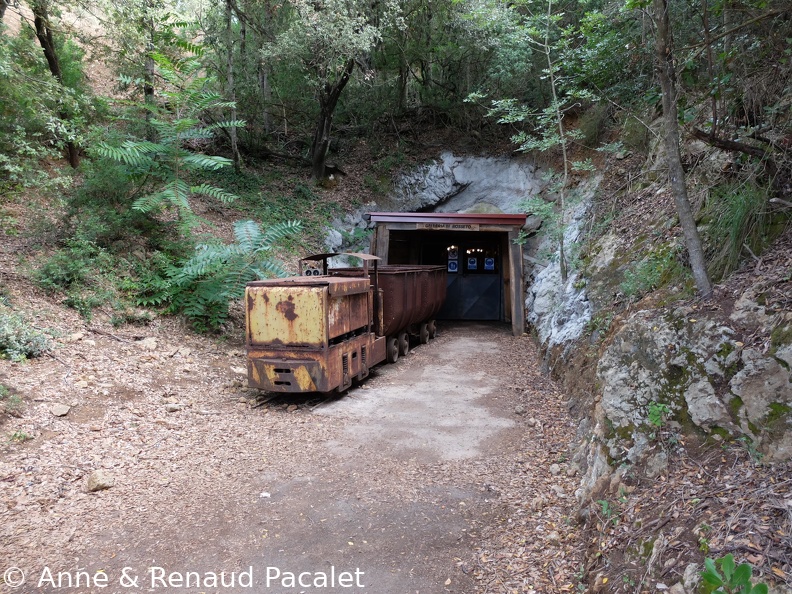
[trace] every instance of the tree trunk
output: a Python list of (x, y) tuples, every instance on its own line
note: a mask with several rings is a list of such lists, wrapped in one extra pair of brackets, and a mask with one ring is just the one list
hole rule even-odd
[[(36, 36), (42, 48), (50, 71), (62, 87), (63, 85), (63, 77), (56, 50), (52, 31), (49, 25), (49, 21), (48, 8), (46, 3), (40, 0), (33, 3), (31, 7), (34, 15), (34, 26)], [(68, 139), (65, 143), (69, 163), (74, 168), (78, 168), (80, 161), (78, 150), (74, 142)], [(67, 121), (70, 119), (66, 112), (62, 111), (58, 114), (62, 120)]]
[(564, 235), (566, 227), (566, 189), (569, 182), (569, 161), (563, 116), (557, 94), (556, 86), (555, 65), (552, 60), (550, 41), (550, 28), (552, 20), (552, 0), (548, 2), (547, 17), (547, 25), (543, 47), (548, 66), (548, 71), (556, 122), (562, 151), (564, 171), (559, 196), (559, 212), (561, 228), (559, 238), (559, 265), (562, 283), (566, 283), (568, 278), (568, 264), (565, 251)]
[[(234, 73), (233, 33), (232, 22), (233, 9), (232, 0), (226, 0), (226, 31), (227, 53), (227, 91), (230, 99), (233, 103), (231, 110), (231, 120), (236, 122), (237, 116)], [(235, 171), (239, 172), (241, 165), (241, 157), (238, 146), (237, 127), (232, 125), (229, 130), (232, 151)]]
[(708, 298), (712, 292), (712, 288), (707, 271), (703, 248), (687, 193), (685, 178), (681, 159), (678, 117), (676, 96), (675, 73), (673, 61), (673, 40), (669, 17), (667, 0), (653, 0), (655, 18), (657, 29), (656, 50), (658, 61), (658, 73), (661, 86), (665, 131), (665, 143), (671, 188), (685, 239), (692, 271), (697, 288), (701, 297)]
[(155, 50), (155, 34), (153, 18), (149, 13), (152, 9), (151, 0), (145, 1), (145, 12), (141, 23), (141, 27), (146, 34), (147, 38), (147, 45), (144, 60), (144, 69), (143, 86), (146, 127), (146, 136), (148, 141), (156, 141), (156, 132), (154, 128), (151, 124), (153, 118), (155, 107), (155, 89), (154, 85), (155, 77), (155, 63), (152, 55)]
[(410, 70), (409, 64), (407, 64), (406, 57), (402, 57), (400, 61), (398, 81), (397, 113), (403, 113), (406, 111), (408, 98), (408, 89)]
[[(270, 135), (274, 129), (274, 124), (272, 110), (272, 89), (269, 80), (268, 66), (264, 61), (260, 61), (258, 68), (258, 76), (259, 86), (265, 106), (263, 112), (263, 127), (266, 135)], [(286, 127), (286, 122), (284, 116), (284, 127)], [(286, 128), (283, 133), (287, 133)]]
[(333, 115), (340, 95), (349, 80), (354, 67), (354, 60), (350, 59), (346, 64), (340, 78), (333, 84), (327, 83), (319, 94), (320, 111), (316, 129), (311, 148), (312, 175), (315, 180), (324, 179), (326, 158), (330, 143), (330, 137)]

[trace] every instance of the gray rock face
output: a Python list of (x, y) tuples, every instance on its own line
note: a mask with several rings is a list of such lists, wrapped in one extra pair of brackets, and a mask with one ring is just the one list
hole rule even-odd
[[(579, 284), (579, 274), (573, 270), (569, 272), (566, 282), (562, 280), (560, 262), (557, 256), (557, 246), (546, 246), (556, 249), (556, 259), (534, 272), (526, 300), (527, 320), (535, 327), (541, 343), (549, 348), (575, 340), (581, 336), (591, 317), (592, 311), (584, 285)], [(564, 234), (564, 241), (567, 246), (573, 245), (581, 239), (582, 231), (590, 203), (591, 193), (599, 182), (599, 178), (592, 181), (590, 190), (584, 192), (584, 197), (568, 214), (568, 221)]]
[(792, 400), (792, 387), (789, 370), (783, 368), (774, 358), (763, 355), (755, 349), (746, 348), (742, 353), (743, 369), (736, 374), (730, 383), (732, 393), (742, 399), (745, 410), (746, 420), (754, 424), (760, 423), (767, 415), (768, 410), (773, 403), (785, 403)]
[[(770, 458), (779, 459), (792, 455), (792, 437), (786, 429), (792, 426), (792, 373), (786, 361), (788, 345), (784, 345), (773, 355), (742, 346), (734, 337), (734, 331), (716, 320), (699, 319), (698, 313), (689, 308), (679, 308), (673, 311), (650, 310), (637, 312), (628, 318), (608, 345), (598, 363), (597, 375), (603, 389), (599, 406), (612, 430), (610, 454), (615, 457), (617, 436), (630, 438), (633, 443), (626, 457), (634, 463), (641, 459), (646, 440), (644, 434), (653, 431), (648, 422), (650, 409), (658, 403), (668, 407), (670, 414), (681, 422), (687, 419), (707, 433), (719, 428), (736, 435), (745, 434)], [(756, 311), (747, 302), (745, 310)]]
[(441, 212), (521, 213), (520, 202), (538, 193), (543, 188), (534, 166), (524, 158), (456, 156), (451, 152), (441, 154), (439, 161), (404, 174), (395, 181), (394, 199), (406, 212), (435, 206), (434, 211)]
[(685, 399), (692, 422), (701, 427), (709, 430), (713, 426), (725, 427), (731, 425), (731, 419), (722, 401), (717, 397), (714, 387), (707, 379), (701, 378), (691, 383), (685, 392)]
[[(361, 234), (374, 225), (362, 218), (366, 213), (380, 211), (410, 212), (419, 210), (441, 212), (512, 214), (524, 212), (521, 202), (539, 192), (544, 185), (534, 165), (527, 158), (459, 156), (446, 151), (435, 161), (402, 174), (394, 180), (394, 188), (389, 196), (377, 202), (369, 202), (355, 212), (335, 221), (325, 231), (325, 244), (328, 251), (344, 251), (350, 248), (366, 251), (365, 240), (354, 246), (348, 246), (348, 237)], [(535, 229), (542, 222), (535, 219), (531, 223)]]

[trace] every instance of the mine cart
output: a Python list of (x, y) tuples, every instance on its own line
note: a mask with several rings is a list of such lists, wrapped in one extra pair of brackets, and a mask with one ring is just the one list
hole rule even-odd
[(441, 266), (378, 266), (379, 258), (365, 254), (343, 254), (361, 259), (364, 266), (355, 268), (328, 268), (328, 259), (339, 254), (330, 253), (311, 256), (300, 261), (300, 276), (250, 282), (245, 288), (248, 380), (250, 387), (279, 392), (343, 391), (351, 386), (353, 379), (363, 380), (373, 366), (384, 361), (393, 362), (409, 351), (411, 334), (426, 344), (436, 333), (434, 317), (444, 302), (446, 285), (445, 268)]

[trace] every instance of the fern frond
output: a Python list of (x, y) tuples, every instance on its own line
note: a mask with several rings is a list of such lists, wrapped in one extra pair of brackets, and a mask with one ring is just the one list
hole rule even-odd
[(194, 194), (207, 196), (228, 204), (239, 197), (238, 196), (220, 188), (204, 184), (197, 186), (191, 186), (190, 191)]
[(192, 153), (183, 158), (184, 163), (198, 169), (207, 170), (217, 170), (230, 165), (234, 162), (230, 159), (217, 156), (212, 156), (196, 153)]
[(229, 120), (225, 121), (219, 122), (206, 126), (205, 129), (209, 130), (213, 130), (223, 128), (242, 128), (246, 126), (247, 122), (244, 120)]
[(155, 154), (163, 152), (167, 150), (163, 145), (148, 141), (133, 141), (129, 140), (122, 143), (121, 148), (143, 154)]
[(276, 277), (286, 277), (291, 274), (286, 270), (276, 261), (267, 259), (268, 260), (263, 260), (257, 263), (257, 266), (253, 267), (257, 279), (262, 279)]
[(169, 123), (169, 126), (178, 134), (196, 127), (200, 124), (200, 120), (196, 118), (179, 118)]
[(161, 207), (163, 201), (159, 193), (155, 193), (144, 196), (135, 200), (132, 205), (132, 209), (147, 213), (154, 211)]
[(212, 139), (215, 135), (214, 130), (207, 128), (194, 128), (192, 129), (183, 131), (179, 135), (179, 137), (182, 142), (186, 141), (195, 140)]
[(204, 51), (203, 47), (194, 43), (188, 41), (181, 38), (176, 38), (174, 42), (176, 46), (186, 51), (190, 52), (196, 56), (204, 56)]
[(242, 250), (248, 253), (254, 252), (262, 236), (260, 228), (258, 224), (250, 219), (245, 221), (237, 221), (234, 225), (234, 235)]
[(102, 142), (95, 144), (94, 151), (101, 156), (128, 165), (136, 167), (141, 167), (151, 164), (152, 160), (148, 156), (143, 154), (134, 148), (130, 148), (122, 145), (121, 147), (115, 146)]
[(213, 92), (201, 92), (196, 94), (196, 96), (192, 97), (191, 107), (198, 112), (203, 111), (212, 107), (217, 107), (223, 98), (219, 93)]
[(275, 224), (269, 227), (264, 234), (260, 242), (259, 251), (269, 249), (272, 245), (281, 240), (300, 231), (302, 228), (302, 222), (293, 220), (291, 221), (286, 221)]

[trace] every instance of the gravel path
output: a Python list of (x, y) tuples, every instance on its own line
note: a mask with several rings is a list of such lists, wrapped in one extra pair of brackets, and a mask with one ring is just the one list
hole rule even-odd
[[(340, 398), (282, 397), (269, 400), (242, 387), (244, 355), (240, 345), (214, 343), (167, 325), (116, 331), (77, 331), (75, 320), (60, 320), (67, 342), (51, 357), (20, 364), (0, 360), (0, 381), (26, 400), (20, 417), (7, 417), (0, 428), (4, 437), (26, 435), (33, 439), (5, 443), (0, 460), (0, 571), (18, 566), (28, 579), (20, 589), (9, 587), (21, 574), (12, 572), (0, 592), (274, 592), (348, 592), (384, 594), (567, 591), (573, 589), (580, 556), (575, 527), (568, 519), (575, 489), (575, 469), (568, 467), (566, 449), (575, 431), (554, 385), (536, 371), (537, 349), (529, 338), (513, 338), (505, 327), (472, 324), (443, 326), (439, 337), (391, 365), (379, 366), (367, 381)], [(86, 492), (88, 477), (97, 470), (114, 485), (106, 490)], [(55, 403), (71, 406), (65, 417), (52, 414)]]

